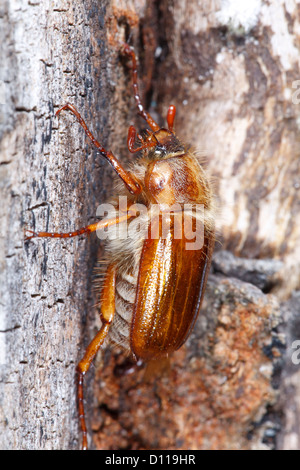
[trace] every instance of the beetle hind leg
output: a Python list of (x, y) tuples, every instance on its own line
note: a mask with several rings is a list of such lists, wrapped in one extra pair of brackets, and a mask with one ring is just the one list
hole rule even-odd
[(108, 267), (101, 295), (101, 310), (100, 315), (103, 323), (102, 326), (87, 348), (85, 352), (84, 356), (77, 366), (77, 391), (78, 405), (80, 425), (82, 433), (82, 449), (86, 451), (88, 447), (87, 438), (87, 429), (85, 420), (84, 401), (84, 394), (83, 389), (84, 377), (97, 353), (99, 349), (103, 344), (108, 333), (115, 313), (115, 291), (116, 273), (115, 266), (111, 264)]

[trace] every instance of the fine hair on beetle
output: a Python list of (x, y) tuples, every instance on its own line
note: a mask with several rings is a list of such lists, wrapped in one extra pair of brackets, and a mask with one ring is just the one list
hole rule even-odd
[[(202, 249), (204, 241), (204, 225), (210, 223), (205, 213), (204, 204), (182, 204), (176, 203), (171, 206), (165, 204), (161, 205), (152, 203), (150, 207), (140, 203), (134, 203), (128, 209), (130, 213), (135, 214), (135, 216), (131, 221), (127, 221), (107, 227), (96, 229), (97, 237), (101, 240), (115, 240), (114, 244), (121, 243), (123, 251), (125, 247), (125, 239), (129, 244), (138, 245), (148, 237), (155, 239), (161, 238), (166, 239), (170, 231), (171, 225), (174, 232), (174, 239), (182, 239), (183, 235), (186, 239), (186, 250)], [(97, 217), (104, 219), (117, 219), (120, 213), (125, 214), (127, 211), (128, 203), (127, 196), (121, 196), (113, 203), (107, 203), (99, 205), (96, 212)]]
[(127, 44), (123, 44), (120, 53), (130, 60), (134, 96), (139, 114), (146, 122), (149, 129), (139, 135), (133, 126), (129, 127), (127, 139), (128, 151), (137, 155), (126, 170), (119, 160), (96, 139), (73, 104), (67, 103), (55, 112), (58, 117), (63, 110), (69, 110), (77, 119), (87, 136), (98, 150), (101, 157), (106, 159), (116, 172), (111, 201), (98, 207), (97, 214), (102, 220), (68, 233), (27, 231), (26, 240), (43, 237), (63, 239), (96, 232), (99, 237), (105, 240), (105, 257), (99, 261), (103, 274), (99, 288), (99, 310), (102, 326), (90, 343), (77, 367), (77, 397), (83, 449), (88, 448), (88, 435), (85, 418), (84, 401), (84, 377), (99, 349), (106, 342), (117, 345), (136, 360), (146, 362), (160, 360), (167, 357), (183, 345), (193, 328), (201, 307), (215, 242), (215, 206), (212, 185), (196, 152), (179, 140), (174, 130), (176, 109), (174, 105), (169, 106), (167, 114), (167, 128), (160, 127), (142, 105), (137, 80), (137, 62), (134, 50)]

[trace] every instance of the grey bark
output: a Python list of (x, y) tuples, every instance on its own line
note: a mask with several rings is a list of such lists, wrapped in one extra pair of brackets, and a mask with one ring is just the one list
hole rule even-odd
[[(100, 248), (95, 237), (66, 240), (36, 240), (24, 245), (23, 240), (24, 223), (37, 230), (70, 231), (94, 221), (97, 205), (105, 200), (109, 193), (112, 171), (93, 149), (71, 115), (64, 113), (59, 120), (53, 115), (60, 105), (69, 100), (78, 107), (91, 128), (104, 145), (126, 162), (126, 131), (131, 122), (143, 127), (135, 117), (135, 107), (130, 95), (129, 76), (119, 60), (119, 45), (128, 33), (140, 56), (143, 100), (162, 125), (170, 102), (177, 106), (176, 129), (180, 138), (206, 154), (209, 168), (215, 179), (221, 213), (219, 217), (219, 237), (224, 247), (245, 258), (275, 258), (284, 265), (277, 277), (276, 290), (280, 299), (286, 299), (293, 289), (299, 289), (299, 152), (298, 141), (300, 108), (296, 82), (299, 78), (299, 10), (297, 0), (242, 2), (219, 0), (205, 2), (176, 0), (154, 1), (47, 1), (11, 2), (2, 0), (0, 7), (0, 46), (1, 54), (0, 87), (0, 192), (1, 196), (0, 267), (0, 449), (52, 449), (77, 448), (79, 439), (75, 387), (75, 366), (94, 333), (96, 292), (92, 289), (93, 270)], [(280, 441), (285, 448), (295, 447), (295, 434), (290, 441), (288, 435)], [(288, 401), (283, 397), (281, 410), (290, 410)], [(90, 389), (88, 401), (94, 400)], [(300, 416), (297, 402), (295, 414)]]
[(1, 123), (1, 288), (0, 345), (1, 354), (0, 427), (0, 448), (5, 449), (59, 449), (78, 448), (78, 427), (75, 388), (75, 366), (83, 352), (83, 339), (91, 336), (86, 326), (93, 315), (94, 295), (91, 288), (92, 270), (95, 264), (97, 246), (93, 238), (63, 241), (36, 240), (23, 244), (23, 224), (35, 230), (70, 231), (92, 222), (101, 196), (105, 191), (109, 178), (103, 183), (105, 170), (72, 117), (66, 113), (59, 120), (53, 115), (59, 106), (70, 100), (77, 105), (95, 132), (101, 135), (102, 141), (106, 146), (109, 125), (110, 105), (112, 94), (108, 87), (108, 59), (103, 44), (104, 29), (98, 28), (105, 15), (105, 2), (22, 2), (3, 2), (1, 8), (1, 78), (2, 84)]

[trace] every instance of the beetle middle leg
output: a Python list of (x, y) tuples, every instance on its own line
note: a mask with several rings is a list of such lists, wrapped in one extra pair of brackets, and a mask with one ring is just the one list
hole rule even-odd
[(92, 224), (72, 232), (35, 232), (26, 228), (24, 233), (28, 232), (30, 235), (25, 236), (25, 241), (35, 238), (47, 237), (48, 238), (69, 238), (81, 235), (82, 234), (86, 234), (105, 228), (124, 222), (137, 215), (129, 210), (127, 214), (114, 218), (103, 220), (99, 222)]
[(101, 299), (101, 309), (100, 314), (103, 324), (99, 331), (87, 348), (84, 356), (77, 366), (77, 390), (78, 402), (79, 416), (82, 434), (82, 449), (87, 450), (87, 430), (85, 421), (83, 383), (83, 379), (99, 349), (103, 343), (108, 333), (115, 311), (115, 295), (116, 273), (115, 266), (112, 264), (108, 266), (102, 290)]

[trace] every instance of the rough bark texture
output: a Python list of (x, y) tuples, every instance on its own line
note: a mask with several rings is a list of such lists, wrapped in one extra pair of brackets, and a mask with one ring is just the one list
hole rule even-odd
[(109, 72), (104, 23), (106, 2), (21, 2), (4, 2), (1, 11), (2, 56), (6, 67), (2, 69), (5, 95), (1, 110), (2, 139), (1, 144), (1, 347), (1, 415), (0, 448), (33, 449), (78, 448), (78, 428), (75, 389), (75, 366), (82, 354), (84, 338), (90, 337), (87, 326), (93, 310), (94, 299), (91, 290), (91, 274), (95, 262), (97, 246), (93, 239), (58, 241), (38, 240), (28, 244), (23, 244), (23, 229), (25, 222), (30, 229), (66, 231), (88, 224), (95, 215), (97, 206), (109, 183), (109, 176), (105, 177), (107, 168), (92, 149), (70, 115), (63, 115), (59, 123), (53, 112), (67, 101), (75, 102), (94, 130), (101, 135), (105, 146), (110, 129), (110, 118), (113, 93), (109, 85)]
[[(296, 366), (291, 366), (292, 345), (297, 336), (298, 293), (286, 302), (292, 291), (300, 288), (299, 201), (299, 136), (300, 106), (295, 81), (299, 79), (299, 7), (296, 0), (238, 2), (233, 0), (183, 1), (110, 0), (2, 2), (0, 6), (0, 49), (1, 53), (0, 88), (0, 190), (1, 198), (0, 267), (0, 449), (71, 449), (79, 446), (75, 385), (75, 366), (94, 333), (97, 293), (92, 290), (93, 269), (101, 248), (95, 237), (66, 240), (39, 240), (23, 245), (23, 224), (38, 230), (70, 231), (94, 221), (98, 204), (105, 201), (110, 189), (112, 170), (100, 159), (70, 114), (62, 114), (59, 121), (54, 115), (58, 107), (68, 101), (74, 102), (102, 143), (126, 163), (126, 137), (129, 124), (145, 127), (137, 116), (131, 94), (130, 75), (119, 59), (119, 43), (129, 36), (139, 55), (143, 101), (163, 126), (168, 104), (177, 105), (176, 129), (178, 136), (207, 156), (207, 166), (214, 177), (220, 210), (218, 239), (230, 253), (217, 253), (203, 311), (188, 344), (175, 355), (169, 374), (158, 381), (150, 378), (144, 384), (140, 367), (135, 372), (118, 350), (100, 356), (98, 391), (95, 416), (87, 415), (94, 431), (94, 443), (100, 448), (299, 448), (300, 405), (293, 395), (300, 374)], [(87, 411), (93, 412), (92, 372), (87, 378)], [(288, 351), (282, 360), (283, 336), (287, 332)], [(285, 368), (280, 385), (280, 368)]]

